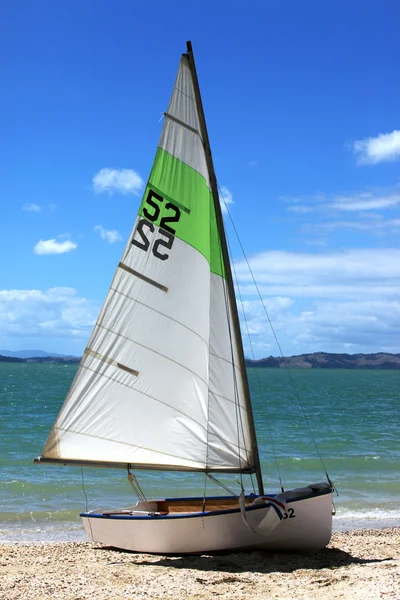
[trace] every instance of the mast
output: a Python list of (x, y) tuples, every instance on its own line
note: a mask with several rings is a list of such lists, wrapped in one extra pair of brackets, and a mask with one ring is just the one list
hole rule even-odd
[(226, 278), (228, 295), (232, 311), (234, 334), (236, 341), (239, 357), (240, 368), (242, 373), (246, 408), (248, 412), (248, 417), (251, 439), (251, 447), (255, 463), (255, 470), (259, 492), (260, 496), (264, 494), (264, 490), (256, 436), (252, 407), (250, 397), (248, 381), (244, 355), (240, 329), (239, 319), (235, 295), (226, 237), (223, 222), (222, 212), (219, 199), (218, 189), (204, 112), (191, 41), (187, 41), (187, 56), (192, 77), (201, 133), (210, 181), (211, 191), (213, 198), (218, 230), (220, 235), (222, 253), (223, 261), (227, 276)]

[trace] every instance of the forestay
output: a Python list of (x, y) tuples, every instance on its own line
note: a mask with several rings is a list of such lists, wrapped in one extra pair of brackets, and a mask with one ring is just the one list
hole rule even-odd
[(130, 464), (135, 468), (158, 468), (199, 471), (253, 471), (256, 460), (252, 453), (251, 418), (247, 411), (247, 386), (240, 369), (239, 351), (235, 343), (234, 326), (226, 285), (219, 230), (217, 223), (191, 73), (187, 56), (183, 54), (168, 110), (166, 114), (156, 156), (135, 224), (70, 390), (43, 451), (42, 460), (57, 459), (82, 463)]

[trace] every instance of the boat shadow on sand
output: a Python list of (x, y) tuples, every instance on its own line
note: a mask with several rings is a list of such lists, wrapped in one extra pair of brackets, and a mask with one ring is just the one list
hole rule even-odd
[[(254, 572), (265, 573), (284, 572), (289, 573), (299, 570), (310, 569), (338, 568), (356, 564), (362, 565), (390, 561), (392, 558), (359, 558), (337, 548), (326, 548), (319, 551), (301, 554), (289, 553), (273, 553), (257, 551), (246, 553), (218, 553), (198, 555), (175, 556), (155, 555), (141, 555), (141, 558), (132, 560), (130, 564), (168, 567), (176, 569), (186, 569), (202, 571), (221, 571), (233, 573)], [(111, 550), (116, 553), (125, 552), (114, 548), (104, 546), (96, 550)], [(131, 556), (139, 556), (135, 554)]]

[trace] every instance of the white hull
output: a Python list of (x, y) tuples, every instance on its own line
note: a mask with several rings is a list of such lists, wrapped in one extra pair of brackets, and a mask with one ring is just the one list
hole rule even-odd
[[(286, 492), (278, 496), (286, 505), (282, 520), (278, 520), (278, 525), (268, 533), (260, 533), (255, 531), (272, 507), (267, 507), (263, 504), (253, 508), (246, 506), (246, 515), (247, 523), (239, 509), (179, 514), (175, 513), (149, 517), (148, 513), (137, 511), (144, 506), (139, 504), (128, 511), (135, 511), (134, 514), (118, 513), (107, 514), (96, 511), (81, 514), (86, 532), (91, 540), (105, 545), (136, 552), (169, 554), (199, 553), (221, 551), (257, 550), (300, 551), (315, 550), (326, 546), (331, 538), (332, 526), (332, 489), (326, 485), (316, 490), (314, 486)], [(154, 501), (155, 506), (162, 501)]]

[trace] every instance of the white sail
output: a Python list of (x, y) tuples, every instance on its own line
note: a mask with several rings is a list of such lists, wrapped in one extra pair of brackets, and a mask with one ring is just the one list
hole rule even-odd
[(155, 160), (135, 224), (74, 380), (44, 449), (41, 459), (131, 466), (135, 468), (150, 468), (211, 471), (252, 471), (255, 467), (251, 421), (248, 409), (246, 381), (240, 367), (240, 348), (227, 290), (220, 238), (210, 186), (210, 178), (201, 134), (192, 78), (187, 57), (183, 55), (164, 124)]

